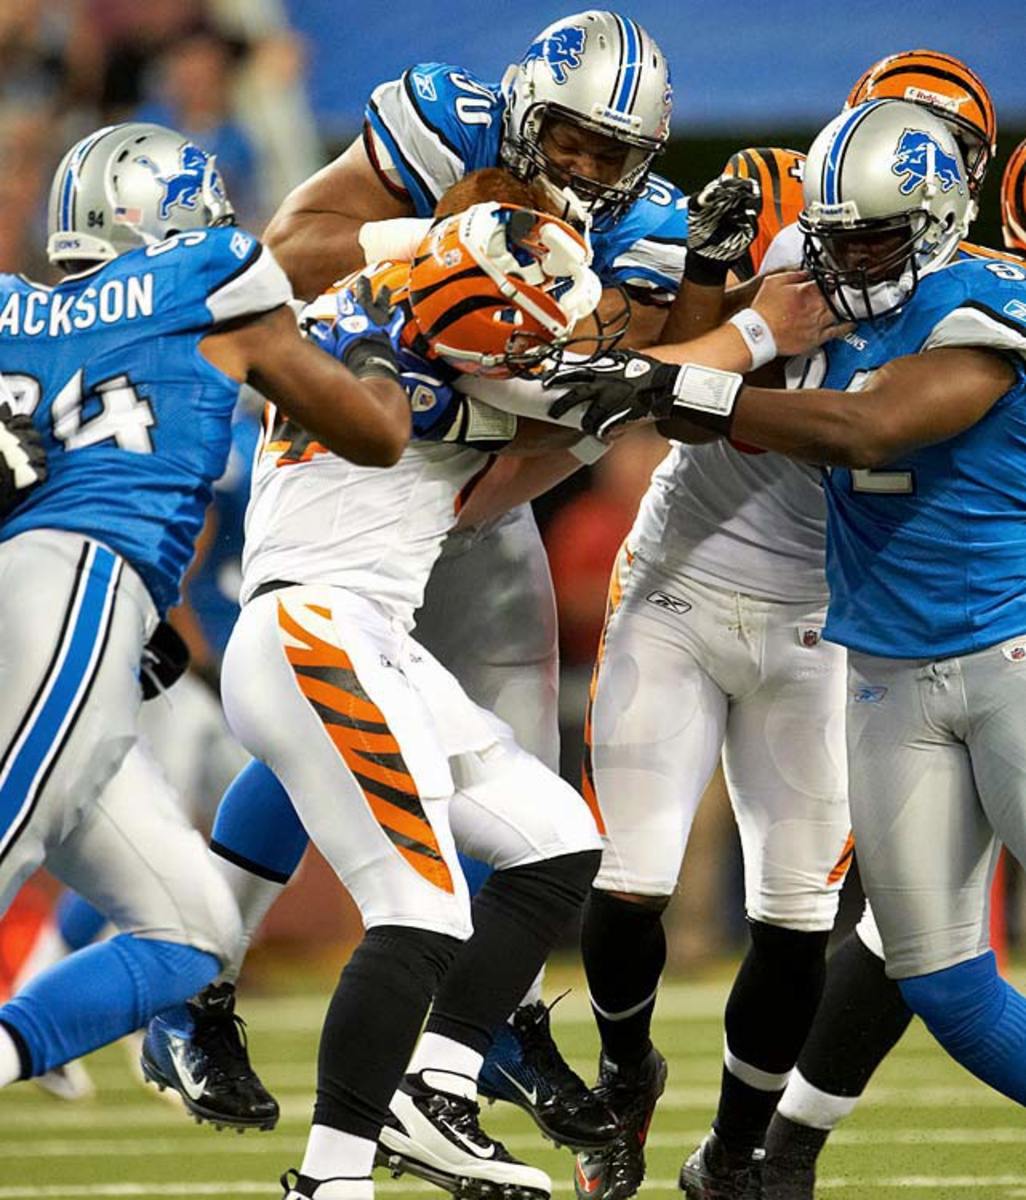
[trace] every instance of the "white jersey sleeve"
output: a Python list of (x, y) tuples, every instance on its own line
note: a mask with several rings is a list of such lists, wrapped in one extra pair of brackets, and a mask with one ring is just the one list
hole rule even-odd
[(947, 314), (933, 329), (922, 347), (923, 351), (941, 348), (970, 348), (991, 349), (1006, 352), (1026, 359), (1026, 329), (1001, 320), (980, 308), (970, 307), (960, 307)]
[(216, 325), (241, 317), (255, 316), (272, 310), (292, 301), (293, 295), (290, 283), (269, 249), (241, 231), (236, 231), (236, 235), (252, 246), (239, 271), (218, 284), (207, 296), (206, 305)]

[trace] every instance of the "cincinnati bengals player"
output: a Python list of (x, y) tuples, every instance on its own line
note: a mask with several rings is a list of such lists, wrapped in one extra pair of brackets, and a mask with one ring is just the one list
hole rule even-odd
[[(373, 1194), (369, 1176), (379, 1133), (387, 1165), (466, 1191), (500, 1188), (510, 1197), (547, 1197), (551, 1187), (545, 1174), (516, 1161), (477, 1124), (476, 1078), (491, 1031), (509, 1012), (581, 900), (597, 864), (597, 834), (578, 794), (515, 743), (508, 726), (472, 702), (436, 658), (408, 636), (428, 577), (464, 491), (488, 459), (473, 443), (475, 423), (459, 421), (438, 443), (420, 442), (399, 460), (394, 479), (377, 472), (340, 470), (342, 462), (270, 414), (268, 437), (256, 465), (243, 566), (243, 610), (226, 653), (223, 689), (227, 717), (240, 741), (282, 780), (306, 827), (356, 900), (368, 931), (341, 979), (324, 1027), (314, 1124), (300, 1173), (285, 1185), (290, 1200), (360, 1200)], [(374, 286), (405, 291), (412, 316), (406, 346), (421, 346), (459, 369), (503, 371), (539, 360), (594, 308), (601, 291), (584, 239), (562, 222), (526, 208), (481, 203), (436, 225), (409, 267), (368, 268)], [(342, 287), (311, 305), (312, 335), (334, 354), (365, 318), (350, 289)], [(469, 901), (453, 843), (489, 862), (496, 871), (474, 905), (474, 938), (494, 947), (488, 963), (455, 952), (471, 931)], [(417, 1056), (408, 1059), (433, 992), (435, 1005)]]
[(1016, 147), (1008, 161), (1003, 175), (1001, 189), (1001, 214), (1004, 242), (1007, 249), (1026, 254), (1026, 139)]

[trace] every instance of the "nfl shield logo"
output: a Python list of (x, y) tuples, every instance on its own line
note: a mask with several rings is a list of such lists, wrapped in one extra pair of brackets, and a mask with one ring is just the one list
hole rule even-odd
[(799, 629), (799, 639), (802, 646), (809, 648), (815, 647), (821, 641), (821, 629), (814, 627), (804, 627)]

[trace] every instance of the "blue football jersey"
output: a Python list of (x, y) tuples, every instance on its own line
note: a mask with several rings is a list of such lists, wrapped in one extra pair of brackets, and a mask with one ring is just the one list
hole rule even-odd
[[(406, 195), (418, 216), (430, 216), (443, 193), (470, 171), (499, 165), (505, 101), (499, 84), (482, 82), (469, 72), (449, 64), (427, 63), (412, 67), (399, 78), (376, 87), (366, 108), (369, 152), (385, 185)], [(680, 288), (687, 231), (687, 201), (678, 188), (658, 176), (651, 176), (646, 191), (618, 222), (593, 230), (594, 269), (605, 284), (619, 283), (645, 293), (653, 300), (666, 301)]]
[(269, 252), (254, 237), (236, 228), (189, 232), (138, 250), (49, 288), (12, 275), (0, 275), (0, 369), (15, 395), (19, 411), (30, 413), (46, 444), (49, 472), (47, 482), (32, 491), (0, 528), (0, 540), (40, 528), (77, 532), (102, 542), (123, 556), (142, 577), (161, 613), (174, 603), (215, 481), (223, 474), (230, 446), (232, 417), (240, 385), (212, 366), (199, 350), (200, 340), (220, 323), (274, 309), (292, 297), (289, 283)]
[(831, 341), (812, 361), (802, 385), (851, 390), (862, 388), (874, 370), (899, 357), (941, 347), (985, 347), (1007, 354), (1017, 369), (1017, 382), (979, 422), (952, 439), (911, 452), (877, 470), (831, 469), (823, 476), (828, 505), (827, 570), (831, 601), (824, 636), (858, 651), (894, 658), (941, 658), (982, 649), (1026, 630), (1026, 270), (1006, 262), (964, 258), (922, 279), (911, 301), (887, 319), (861, 323), (842, 340)]

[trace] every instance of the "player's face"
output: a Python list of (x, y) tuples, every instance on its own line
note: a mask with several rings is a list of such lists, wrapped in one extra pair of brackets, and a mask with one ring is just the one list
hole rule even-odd
[(834, 235), (830, 240), (829, 257), (833, 265), (841, 272), (863, 271), (865, 282), (870, 285), (898, 279), (906, 261), (900, 251), (908, 243), (909, 233), (905, 230), (867, 235)]
[(617, 183), (624, 171), (628, 149), (612, 138), (576, 125), (569, 121), (550, 119), (544, 124), (540, 140), (541, 148), (553, 168), (569, 176), (576, 175), (601, 184), (609, 185)]

